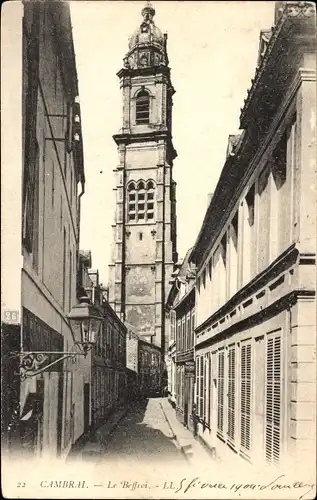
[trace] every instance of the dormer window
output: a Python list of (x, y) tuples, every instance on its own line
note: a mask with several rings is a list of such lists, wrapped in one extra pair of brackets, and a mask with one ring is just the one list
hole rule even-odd
[(150, 99), (149, 94), (147, 91), (143, 90), (138, 94), (136, 101), (136, 124), (148, 124), (149, 122), (149, 111)]

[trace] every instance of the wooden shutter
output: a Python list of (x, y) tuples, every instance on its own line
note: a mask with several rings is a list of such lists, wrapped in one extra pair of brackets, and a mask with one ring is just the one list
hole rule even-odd
[(207, 422), (210, 429), (211, 423), (211, 403), (212, 389), (211, 364), (212, 359), (211, 358), (211, 353), (209, 352), (207, 356), (208, 362), (208, 370), (207, 374), (208, 378), (208, 383), (207, 400), (206, 402), (207, 406)]
[(218, 352), (218, 407), (217, 426), (218, 430), (221, 434), (223, 433), (224, 425), (224, 352), (223, 350)]
[(204, 356), (200, 356), (200, 387), (199, 402), (200, 406), (199, 411), (199, 416), (202, 418), (204, 418), (204, 363)]
[(235, 399), (236, 369), (236, 358), (235, 345), (229, 347), (228, 360), (228, 427), (227, 432), (228, 438), (234, 441), (235, 439), (235, 417), (236, 403)]
[(200, 366), (200, 358), (198, 355), (196, 358), (196, 413), (199, 414), (199, 378), (200, 370), (199, 372)]
[(252, 385), (251, 374), (252, 376), (251, 367), (251, 343), (244, 343), (241, 347), (241, 400), (240, 404), (241, 412), (240, 433), (241, 443), (241, 448), (247, 451), (251, 450), (251, 408), (252, 394), (251, 396)]
[(267, 338), (266, 380), (266, 420), (265, 445), (266, 461), (271, 462), (278, 463), (280, 458), (281, 430), (281, 337), (276, 335)]

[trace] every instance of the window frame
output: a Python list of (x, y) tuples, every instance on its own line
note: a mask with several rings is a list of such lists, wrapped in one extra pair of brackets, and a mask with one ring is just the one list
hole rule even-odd
[(154, 180), (150, 179), (146, 181), (140, 179), (137, 183), (134, 181), (130, 181), (127, 187), (127, 223), (136, 224), (140, 224), (155, 223), (155, 185)]
[(142, 88), (136, 97), (135, 106), (135, 121), (136, 125), (146, 125), (150, 123), (150, 95), (148, 91)]

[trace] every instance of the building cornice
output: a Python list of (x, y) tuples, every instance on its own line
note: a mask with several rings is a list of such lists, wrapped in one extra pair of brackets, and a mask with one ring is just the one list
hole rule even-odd
[(171, 134), (166, 126), (162, 126), (159, 130), (155, 129), (146, 132), (140, 133), (121, 133), (113, 135), (114, 140), (118, 146), (122, 145), (126, 145), (136, 143), (144, 143), (152, 141), (156, 141), (157, 142), (161, 140), (166, 141), (170, 150), (171, 158), (172, 162), (177, 156), (177, 153), (173, 146)]
[(130, 77), (130, 78), (138, 76), (142, 76), (159, 75), (161, 74), (170, 77), (170, 68), (166, 66), (161, 65), (159, 66), (151, 66), (143, 68), (124, 68), (120, 69), (117, 73), (117, 75), (120, 79), (126, 77)]
[(251, 80), (252, 85), (248, 92), (247, 98), (244, 101), (244, 106), (241, 110), (240, 121), (240, 128), (246, 128), (249, 122), (253, 120), (254, 118), (252, 111), (253, 102), (257, 99), (258, 92), (264, 79), (264, 73), (266, 72), (272, 53), (276, 48), (278, 42), (281, 37), (281, 34), (288, 26), (291, 30), (295, 25), (297, 21), (313, 18), (315, 14), (314, 4), (312, 2), (300, 1), (292, 1), (290, 2), (283, 2), (284, 4), (281, 15), (276, 25), (271, 28), (271, 35), (264, 55), (259, 66), (257, 67), (254, 79)]
[[(259, 164), (264, 153), (274, 141), (277, 141), (280, 133), (278, 131), (281, 121), (286, 114), (297, 91), (303, 81), (316, 81), (316, 70), (311, 68), (299, 68), (293, 80), (290, 84), (278, 111), (275, 114), (267, 133), (262, 139), (260, 145), (252, 156), (250, 161), (248, 150), (250, 149), (250, 137), (246, 133), (241, 136), (239, 143), (234, 154), (227, 158), (216, 187), (215, 193), (206, 213), (194, 247), (190, 256), (190, 260), (195, 261), (204, 261), (205, 255), (212, 247), (219, 233), (219, 228), (223, 227), (224, 221), (227, 220), (230, 214), (238, 200), (245, 185), (245, 179), (248, 179)], [(228, 197), (228, 201), (223, 209), (222, 201), (224, 190), (224, 183), (229, 175), (232, 180), (234, 192)], [(208, 245), (204, 245), (205, 240), (204, 233), (208, 227), (209, 231)]]

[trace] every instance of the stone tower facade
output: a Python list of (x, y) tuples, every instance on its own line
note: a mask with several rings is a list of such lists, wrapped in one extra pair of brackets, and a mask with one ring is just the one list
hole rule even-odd
[(123, 107), (122, 127), (119, 133), (113, 136), (118, 148), (119, 162), (115, 170), (116, 182), (116, 212), (113, 227), (113, 247), (109, 277), (109, 300), (111, 305), (122, 319), (131, 325), (149, 341), (164, 349), (165, 316), (164, 305), (169, 286), (169, 280), (177, 259), (176, 244), (176, 203), (175, 184), (172, 174), (173, 161), (177, 155), (172, 142), (172, 97), (175, 92), (171, 82), (166, 45), (167, 35), (163, 35), (153, 21), (155, 10), (148, 2), (141, 12), (143, 19), (139, 27), (129, 40), (129, 50), (123, 61), (123, 68), (117, 73), (122, 91)]

